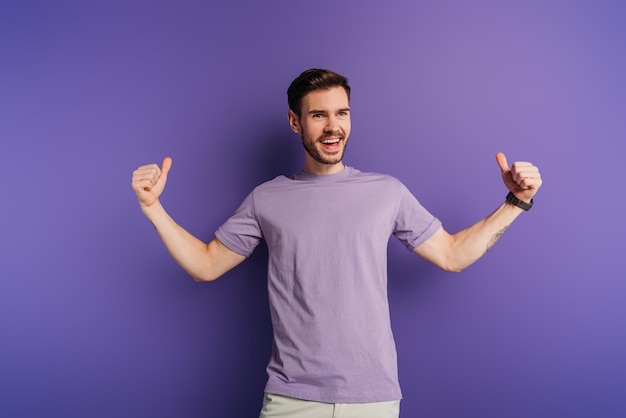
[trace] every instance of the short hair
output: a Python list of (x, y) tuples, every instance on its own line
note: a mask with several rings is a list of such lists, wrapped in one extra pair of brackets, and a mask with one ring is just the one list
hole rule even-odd
[(295, 79), (291, 83), (287, 91), (289, 108), (300, 118), (301, 112), (302, 98), (307, 94), (312, 91), (320, 89), (329, 89), (333, 87), (343, 87), (350, 101), (350, 87), (348, 84), (348, 79), (342, 75), (327, 69), (309, 69), (303, 72)]

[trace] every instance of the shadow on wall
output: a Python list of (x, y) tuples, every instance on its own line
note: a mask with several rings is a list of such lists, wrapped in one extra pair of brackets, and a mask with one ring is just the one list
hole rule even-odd
[[(216, 371), (215, 380), (223, 382), (215, 387), (221, 387), (222, 393), (215, 393), (215, 398), (207, 403), (211, 416), (222, 410), (225, 416), (241, 417), (248, 416), (257, 416), (261, 408), (263, 392), (267, 378), (265, 370), (272, 349), (272, 334), (267, 293), (267, 261), (268, 257), (266, 244), (262, 242), (245, 262), (236, 268), (226, 277), (215, 282), (219, 287), (224, 286), (222, 296), (232, 299), (233, 303), (237, 303), (238, 316), (234, 323), (229, 319), (228, 327), (215, 332), (227, 334), (223, 342), (223, 351), (228, 364)], [(245, 148), (240, 150), (241, 166), (237, 167), (237, 186), (245, 197), (256, 186), (279, 175), (289, 176), (301, 170), (302, 153), (299, 143), (299, 138), (283, 125), (277, 123), (265, 129), (257, 130), (260, 134), (251, 134)], [(236, 355), (238, 358), (237, 364), (232, 364), (230, 360)], [(232, 330), (233, 325), (239, 328)]]
[(232, 276), (224, 278), (224, 292), (220, 292), (220, 297), (228, 298), (233, 308), (221, 311), (229, 316), (228, 321), (224, 321), (223, 325), (213, 331), (222, 344), (217, 352), (222, 353), (217, 361), (211, 365), (214, 373), (211, 379), (211, 387), (215, 388), (207, 401), (200, 410), (204, 410), (205, 416), (242, 417), (253, 417), (258, 416), (262, 403), (262, 399), (267, 377), (265, 369), (271, 354), (272, 344), (272, 331), (269, 312), (266, 275), (267, 267), (267, 250), (265, 245), (261, 244), (247, 261), (238, 267)]
[(289, 177), (295, 173), (301, 171), (303, 164), (303, 150), (298, 136), (290, 130), (285, 122), (280, 124), (276, 123), (264, 130), (262, 134), (250, 139), (250, 146), (247, 152), (243, 156), (243, 160), (246, 167), (245, 172), (249, 177), (250, 189), (281, 174)]

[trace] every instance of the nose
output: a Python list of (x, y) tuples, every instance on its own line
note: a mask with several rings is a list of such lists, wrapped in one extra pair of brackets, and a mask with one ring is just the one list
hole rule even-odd
[(325, 132), (335, 132), (339, 130), (339, 126), (337, 122), (338, 122), (336, 117), (332, 115), (328, 117), (326, 126), (324, 127)]

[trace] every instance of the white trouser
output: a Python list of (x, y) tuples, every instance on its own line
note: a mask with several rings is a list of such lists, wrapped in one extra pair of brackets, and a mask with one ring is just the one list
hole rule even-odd
[(310, 401), (286, 397), (284, 396), (266, 393), (264, 398), (263, 405), (259, 418), (399, 418), (400, 400), (384, 402), (346, 404), (339, 403), (335, 404)]

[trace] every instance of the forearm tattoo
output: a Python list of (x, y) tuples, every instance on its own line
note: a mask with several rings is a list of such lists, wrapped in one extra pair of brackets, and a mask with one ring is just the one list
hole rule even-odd
[(496, 243), (504, 233), (507, 230), (508, 226), (505, 226), (505, 227), (496, 232), (492, 237), (488, 243), (486, 248), (485, 253), (489, 251)]

